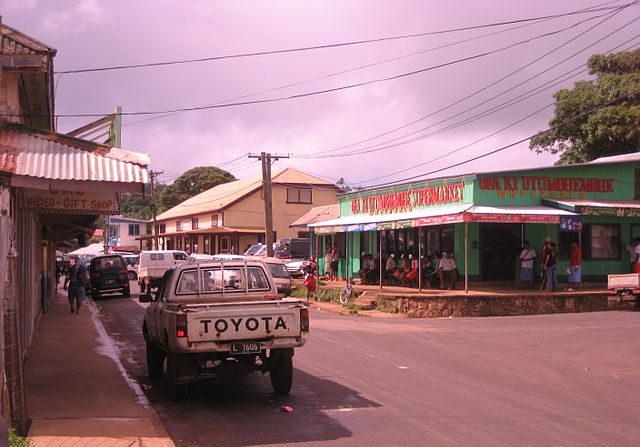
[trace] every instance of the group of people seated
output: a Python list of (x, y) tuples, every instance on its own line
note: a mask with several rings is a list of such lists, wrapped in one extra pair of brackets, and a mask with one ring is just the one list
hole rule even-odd
[[(382, 273), (382, 285), (394, 285), (406, 287), (418, 287), (418, 276), (420, 269), (422, 274), (422, 286), (443, 289), (455, 289), (458, 272), (455, 260), (451, 252), (443, 251), (441, 255), (423, 256), (420, 260), (412, 253), (400, 253), (399, 260), (393, 252), (382, 256), (385, 264)], [(362, 284), (367, 285), (378, 285), (380, 280), (380, 259), (370, 254), (363, 254), (360, 273)], [(421, 261), (421, 269), (418, 268)]]

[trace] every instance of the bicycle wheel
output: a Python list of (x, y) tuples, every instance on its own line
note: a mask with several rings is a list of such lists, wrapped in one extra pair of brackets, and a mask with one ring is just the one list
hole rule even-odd
[(346, 287), (341, 290), (339, 298), (341, 304), (345, 305), (351, 296), (351, 289), (347, 287)]

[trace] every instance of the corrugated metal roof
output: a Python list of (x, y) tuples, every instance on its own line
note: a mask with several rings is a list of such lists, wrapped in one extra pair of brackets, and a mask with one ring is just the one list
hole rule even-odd
[(146, 166), (151, 162), (146, 155), (115, 148), (112, 148), (50, 132), (34, 131), (20, 131), (3, 127), (0, 131), (0, 171), (8, 172), (17, 175), (57, 180), (78, 180), (135, 183), (148, 183), (149, 178)]
[(335, 204), (313, 207), (310, 211), (292, 223), (289, 227), (305, 227), (310, 224), (317, 223), (338, 218), (340, 217), (340, 207), (338, 203)]
[[(262, 187), (262, 175), (251, 177), (251, 178), (239, 180), (222, 184), (201, 193), (181, 203), (157, 216), (157, 220), (165, 220), (179, 217), (190, 216), (224, 209), (228, 206), (244, 196), (253, 192)], [(320, 185), (334, 185), (326, 181), (297, 170), (292, 168), (285, 168), (285, 169), (272, 174), (272, 183), (279, 184), (291, 184), (315, 186)]]

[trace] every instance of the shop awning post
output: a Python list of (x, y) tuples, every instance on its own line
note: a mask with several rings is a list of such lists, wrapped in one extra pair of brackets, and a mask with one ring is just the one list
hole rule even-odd
[(382, 290), (383, 270), (384, 267), (382, 263), (383, 258), (382, 251), (382, 231), (378, 231), (379, 239), (378, 245), (379, 253), (379, 286), (380, 290)]
[(422, 231), (421, 227), (418, 227), (418, 235), (419, 233), (418, 242), (418, 278), (419, 292), (423, 291), (422, 290)]
[(468, 241), (468, 222), (464, 222), (464, 247), (465, 253), (464, 251), (465, 261), (465, 293), (468, 293), (469, 290), (468, 285), (468, 273), (469, 267), (468, 262), (469, 264)]

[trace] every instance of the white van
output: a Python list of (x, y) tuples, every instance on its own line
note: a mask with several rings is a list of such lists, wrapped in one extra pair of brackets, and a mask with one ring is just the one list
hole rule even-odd
[(141, 293), (149, 292), (152, 288), (156, 288), (159, 284), (165, 272), (176, 265), (188, 262), (189, 256), (184, 251), (168, 250), (154, 250), (152, 251), (144, 251), (140, 253), (140, 259), (138, 267), (138, 282)]

